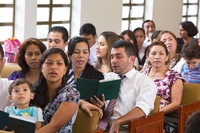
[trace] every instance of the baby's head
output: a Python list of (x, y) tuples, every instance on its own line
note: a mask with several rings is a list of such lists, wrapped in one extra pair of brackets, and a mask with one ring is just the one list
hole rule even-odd
[(200, 49), (200, 47), (197, 42), (191, 41), (193, 42), (189, 42), (185, 44), (184, 45), (181, 52), (183, 57), (185, 60), (187, 66), (192, 69), (197, 68), (200, 63), (200, 51), (199, 53)]
[(33, 88), (30, 82), (25, 79), (21, 78), (17, 79), (14, 82), (10, 84), (9, 89), (9, 95), (10, 93), (9, 100), (10, 98), (11, 102), (15, 102), (14, 103), (17, 107), (18, 108), (25, 108), (29, 107), (30, 100), (31, 101), (34, 97)]

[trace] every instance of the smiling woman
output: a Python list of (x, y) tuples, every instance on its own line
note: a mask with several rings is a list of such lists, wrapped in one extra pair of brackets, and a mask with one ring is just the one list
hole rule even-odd
[(38, 82), (39, 75), (40, 71), (40, 63), (39, 61), (41, 57), (43, 52), (46, 50), (46, 46), (38, 39), (34, 38), (27, 38), (22, 44), (19, 49), (19, 52), (17, 56), (18, 65), (22, 68), (21, 69), (20, 71), (15, 71), (10, 75), (8, 79), (10, 80), (14, 80), (18, 78), (26, 78), (29, 82), (33, 84), (34, 88), (35, 88)]

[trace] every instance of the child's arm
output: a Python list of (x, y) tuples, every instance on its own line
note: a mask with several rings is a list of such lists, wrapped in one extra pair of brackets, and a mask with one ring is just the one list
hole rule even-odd
[(35, 131), (39, 130), (42, 126), (42, 122), (36, 122), (36, 124)]
[(38, 121), (36, 123), (35, 131), (36, 131), (42, 127), (42, 123), (44, 120), (43, 121), (43, 116), (41, 108), (38, 108), (37, 106), (37, 115)]

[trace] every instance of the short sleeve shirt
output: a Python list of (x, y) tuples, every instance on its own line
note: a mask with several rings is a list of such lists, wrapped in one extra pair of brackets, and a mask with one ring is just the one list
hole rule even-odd
[[(184, 82), (184, 80), (180, 74), (180, 73), (177, 72), (173, 70), (168, 69), (168, 70), (165, 75), (163, 79), (155, 79), (153, 80), (155, 83), (157, 87), (157, 96), (159, 96), (163, 99), (165, 100), (163, 102), (161, 99), (160, 104), (160, 108), (161, 108), (169, 104), (170, 102), (171, 104), (171, 89), (173, 85), (177, 79), (182, 79)], [(145, 68), (147, 69), (143, 69), (142, 73), (145, 73), (143, 74), (148, 75), (150, 68)]]
[[(72, 102), (79, 103), (80, 94), (79, 93), (76, 89), (68, 86), (66, 86), (60, 90), (59, 93), (53, 101), (49, 102), (45, 108), (44, 107), (43, 114), (44, 121), (43, 125), (45, 125), (49, 123), (50, 123), (51, 120), (54, 114), (57, 110), (62, 102)], [(68, 123), (67, 123), (56, 133), (70, 133), (72, 132), (72, 128), (73, 124), (74, 123), (76, 118), (77, 112), (76, 112)], [(65, 113), (69, 112), (68, 111), (67, 109)]]

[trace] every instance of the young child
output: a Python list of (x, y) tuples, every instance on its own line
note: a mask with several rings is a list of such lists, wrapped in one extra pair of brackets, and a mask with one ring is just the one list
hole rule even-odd
[(30, 102), (34, 97), (33, 88), (31, 84), (25, 79), (21, 78), (18, 79), (17, 79), (12, 83), (11, 83), (8, 89), (10, 95), (9, 97), (10, 101), (14, 103), (15, 106), (9, 106), (5, 108), (5, 112), (9, 113), (9, 115), (13, 115), (29, 117), (35, 117), (36, 119), (36, 130), (42, 127), (43, 118), (42, 117), (42, 112), (40, 108), (37, 108), (33, 106), (30, 106)]
[(195, 42), (191, 42), (184, 44), (184, 45), (182, 49), (182, 55), (185, 60), (185, 62), (182, 67), (181, 72), (182, 77), (188, 82), (191, 83), (196, 83), (200, 84), (200, 46)]

